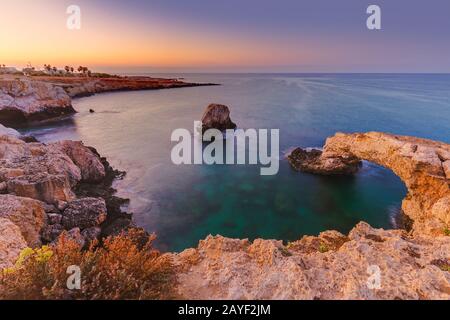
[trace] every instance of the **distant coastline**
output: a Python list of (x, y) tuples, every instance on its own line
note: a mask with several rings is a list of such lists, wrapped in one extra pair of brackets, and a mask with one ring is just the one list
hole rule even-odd
[(171, 79), (155, 78), (147, 76), (122, 76), (99, 73), (93, 73), (86, 68), (79, 67), (80, 73), (73, 73), (68, 66), (65, 71), (53, 69), (47, 66), (48, 71), (36, 71), (32, 68), (26, 68), (18, 72), (16, 68), (6, 67), (0, 67), (0, 124), (16, 128), (30, 125), (37, 122), (46, 121), (50, 119), (57, 119), (77, 112), (72, 106), (72, 98), (89, 96), (99, 93), (121, 91), (154, 90), (190, 87), (218, 85), (213, 83), (196, 83), (184, 82), (177, 79)]

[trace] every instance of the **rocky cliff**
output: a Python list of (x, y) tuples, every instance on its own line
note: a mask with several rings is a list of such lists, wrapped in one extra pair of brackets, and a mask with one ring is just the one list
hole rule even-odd
[(63, 116), (75, 112), (71, 104), (71, 99), (65, 90), (58, 86), (52, 84), (39, 81), (34, 81), (23, 77), (21, 78), (12, 78), (0, 79), (0, 123), (9, 126), (21, 126), (26, 125), (32, 122)]
[[(0, 238), (0, 257), (4, 257), (0, 263), (0, 268), (11, 265), (18, 256), (11, 252), (17, 253), (25, 244), (34, 247), (54, 241), (61, 233), (66, 232), (77, 241), (84, 244), (100, 237), (105, 227), (112, 223), (117, 216), (116, 212), (109, 218), (107, 204), (104, 198), (90, 196), (93, 192), (83, 190), (83, 184), (88, 184), (92, 189), (99, 188), (102, 195), (110, 193), (111, 170), (93, 149), (86, 147), (80, 142), (68, 141), (46, 144), (35, 142), (28, 143), (16, 137), (3, 135), (0, 140), (0, 230), (6, 230)], [(83, 195), (78, 196), (82, 191)]]
[(450, 237), (411, 236), (401, 230), (388, 230), (374, 229), (365, 223), (360, 223), (346, 236), (334, 231), (322, 232), (319, 237), (305, 236), (300, 240), (284, 246), (281, 241), (259, 239), (252, 241), (211, 236), (200, 242), (199, 247), (171, 256), (179, 269), (177, 291), (180, 298), (193, 299), (450, 299)]
[(98, 78), (74, 77), (35, 77), (35, 80), (50, 83), (63, 88), (68, 94), (72, 98), (76, 97), (89, 96), (94, 94), (106, 92), (121, 91), (149, 90), (164, 89), (202, 86), (209, 85), (215, 85), (208, 83), (202, 84), (185, 82), (174, 79), (169, 79), (133, 76), (134, 77), (120, 77)]

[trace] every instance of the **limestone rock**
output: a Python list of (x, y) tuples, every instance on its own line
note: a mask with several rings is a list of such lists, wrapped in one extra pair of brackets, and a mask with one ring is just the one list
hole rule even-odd
[(168, 79), (154, 78), (142, 76), (128, 76), (124, 77), (112, 76), (114, 77), (100, 78), (72, 77), (59, 78), (55, 77), (50, 77), (42, 79), (43, 81), (47, 81), (63, 87), (70, 97), (82, 97), (104, 92), (121, 91), (148, 90), (156, 89), (177, 88), (210, 85), (215, 85), (208, 83), (202, 84), (182, 82), (176, 79)]
[(7, 183), (5, 182), (1, 182), (0, 185), (0, 194), (3, 194), (7, 193)]
[(49, 83), (22, 78), (18, 79), (9, 79), (2, 78), (0, 81), (0, 123), (9, 126), (21, 126), (26, 125), (32, 122), (65, 115), (70, 114), (75, 112), (71, 104), (71, 99), (63, 88)]
[(447, 161), (442, 162), (443, 169), (445, 173), (446, 177), (446, 178), (450, 180), (450, 160), (445, 160)]
[(60, 224), (62, 220), (62, 215), (60, 214), (54, 213), (50, 213), (52, 214), (48, 214), (48, 223), (53, 225), (54, 224)]
[(70, 188), (81, 180), (81, 175), (80, 170), (67, 155), (55, 149), (40, 143), (26, 143), (19, 139), (7, 136), (0, 136), (0, 181), (6, 182), (8, 187), (8, 192), (20, 196), (32, 198), (44, 201), (50, 203), (54, 203), (58, 200), (67, 200), (75, 198)]
[(97, 227), (101, 224), (106, 220), (107, 212), (106, 205), (104, 200), (100, 198), (84, 198), (71, 201), (66, 208), (63, 213), (62, 224), (67, 230), (77, 227), (82, 230), (88, 228)]
[[(436, 237), (420, 236), (413, 238), (407, 237), (404, 231), (375, 229), (362, 222), (354, 228), (347, 237), (334, 231), (321, 234), (318, 238), (304, 239), (284, 247), (279, 241), (258, 239), (252, 243), (246, 240), (228, 239), (220, 236), (208, 238), (200, 243), (198, 248), (171, 255), (179, 270), (177, 291), (180, 298), (197, 299), (441, 299), (450, 300), (450, 274), (445, 268), (449, 265), (450, 237)], [(317, 242), (329, 241), (328, 250), (315, 249), (310, 244)], [(380, 287), (371, 281), (372, 270), (380, 271)]]
[(81, 142), (65, 141), (47, 144), (39, 143), (26, 143), (19, 139), (8, 136), (0, 136), (0, 182), (7, 183), (7, 192), (20, 196), (32, 198), (53, 204), (74, 200), (75, 196), (72, 190), (79, 182), (100, 182), (105, 176), (105, 169), (98, 155), (89, 148), (85, 147)]
[(101, 233), (101, 228), (97, 227), (90, 227), (92, 228), (88, 228), (82, 231), (81, 235), (82, 235), (86, 242), (86, 244), (90, 244), (91, 242), (95, 240), (99, 240)]
[(0, 135), (7, 135), (19, 138), (21, 135), (17, 130), (10, 128), (8, 128), (0, 124)]
[(57, 224), (48, 225), (42, 230), (41, 234), (42, 240), (48, 243), (55, 241), (65, 230), (63, 226), (61, 224), (57, 223)]
[(29, 246), (36, 247), (41, 244), (40, 236), (41, 230), (46, 226), (46, 214), (42, 202), (27, 198), (24, 198), (11, 195), (0, 195), (0, 218), (4, 218), (8, 219), (16, 225)]
[(306, 236), (302, 237), (299, 241), (293, 242), (288, 245), (289, 249), (290, 249), (305, 253), (321, 252), (323, 253), (332, 250), (338, 250), (345, 242), (350, 241), (348, 237), (335, 230), (329, 230), (320, 233), (318, 237), (310, 236)]
[(100, 157), (89, 148), (85, 147), (82, 142), (78, 141), (63, 141), (52, 144), (51, 146), (60, 147), (63, 152), (68, 156), (81, 171), (82, 181), (90, 183), (96, 183), (102, 181), (105, 177), (105, 168), (101, 162)]
[(67, 207), (68, 203), (64, 201), (57, 201), (56, 206), (59, 211), (64, 211)]
[(53, 205), (52, 204), (44, 203), (44, 208), (45, 212), (49, 214), (52, 213), (58, 213), (58, 209)]
[[(336, 163), (342, 163), (341, 159), (353, 159), (366, 160), (380, 165), (390, 169), (403, 180), (408, 190), (408, 194), (402, 204), (402, 211), (415, 222), (413, 227), (414, 233), (425, 233), (433, 235), (443, 234), (444, 229), (447, 228), (450, 215), (450, 208), (446, 199), (450, 196), (450, 181), (447, 176), (448, 172), (447, 162), (450, 154), (450, 145), (441, 142), (418, 138), (377, 132), (347, 134), (339, 133), (327, 139), (323, 152), (312, 161), (313, 165), (309, 166), (310, 160), (306, 156), (304, 161), (299, 157), (288, 158), (294, 167), (306, 166), (315, 170), (309, 170), (324, 174), (328, 173), (332, 174), (336, 173)], [(339, 172), (345, 172), (345, 169), (340, 168)]]
[(120, 234), (125, 230), (129, 228), (134, 226), (132, 222), (131, 217), (118, 217), (104, 226), (102, 226), (102, 236), (105, 237), (116, 236)]
[(5, 268), (13, 266), (19, 255), (22, 250), (27, 247), (27, 243), (22, 235), (20, 228), (8, 219), (0, 218), (0, 271)]
[(64, 231), (63, 233), (67, 238), (69, 240), (76, 242), (81, 248), (85, 247), (86, 243), (86, 241), (84, 237), (83, 237), (79, 228), (74, 228), (68, 231)]
[(227, 106), (218, 104), (210, 104), (207, 108), (203, 115), (202, 120), (202, 129), (204, 133), (207, 130), (212, 128), (217, 129), (221, 131), (228, 129), (236, 129), (236, 124), (231, 121), (229, 108)]

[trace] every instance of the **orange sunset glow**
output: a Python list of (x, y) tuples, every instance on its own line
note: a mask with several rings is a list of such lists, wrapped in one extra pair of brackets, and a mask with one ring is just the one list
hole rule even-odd
[(145, 23), (123, 20), (120, 16), (112, 16), (95, 8), (87, 8), (82, 11), (83, 24), (81, 30), (73, 31), (66, 28), (66, 5), (62, 2), (58, 4), (53, 3), (43, 7), (42, 2), (20, 1), (20, 6), (15, 2), (9, 2), (4, 5), (4, 10), (12, 13), (0, 21), (9, 28), (0, 28), (0, 36), (2, 44), (1, 57), (2, 63), (23, 66), (29, 62), (38, 66), (49, 63), (62, 66), (68, 63), (98, 66), (143, 66), (147, 65), (172, 67), (177, 66), (223, 66), (277, 64), (281, 61), (292, 62), (300, 59), (304, 62), (311, 62), (316, 54), (306, 47), (294, 51), (282, 49), (288, 41), (281, 39), (268, 43), (262, 38), (249, 38), (244, 35), (232, 35), (225, 32), (218, 35), (207, 29), (194, 32), (195, 26), (188, 30), (169, 21), (149, 21)]

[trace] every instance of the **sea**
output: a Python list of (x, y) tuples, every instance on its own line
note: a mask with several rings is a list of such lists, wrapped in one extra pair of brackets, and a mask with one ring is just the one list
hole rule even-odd
[[(45, 142), (67, 139), (81, 140), (87, 145), (95, 147), (114, 167), (127, 173), (123, 180), (114, 183), (119, 196), (131, 199), (125, 209), (132, 212), (135, 224), (158, 236), (155, 246), (165, 251), (178, 251), (197, 245), (199, 241), (209, 235), (254, 239), (259, 238), (292, 241), (330, 229), (348, 233), (359, 221), (365, 221), (377, 228), (396, 228), (396, 216), (400, 214), (401, 201), (406, 194), (405, 184), (391, 171), (367, 161), (355, 176), (320, 176), (293, 171), (285, 157), (295, 147), (322, 147), (327, 137), (339, 132), (357, 132), (378, 131), (422, 137), (450, 143), (450, 75), (446, 74), (148, 74), (155, 77), (180, 78), (186, 81), (202, 83), (216, 83), (221, 85), (161, 90), (106, 93), (74, 100), (73, 104), (78, 113), (66, 120), (21, 130)], [(205, 109), (211, 102), (229, 105), (232, 120), (242, 129), (279, 129), (279, 173), (271, 176), (261, 176), (259, 165), (175, 165), (171, 160), (171, 151), (176, 143), (171, 141), (171, 133), (182, 127), (194, 133), (194, 121), (200, 120)]]

